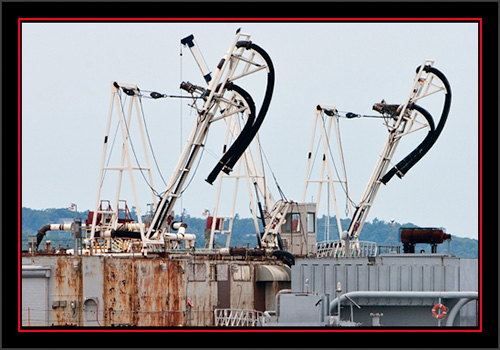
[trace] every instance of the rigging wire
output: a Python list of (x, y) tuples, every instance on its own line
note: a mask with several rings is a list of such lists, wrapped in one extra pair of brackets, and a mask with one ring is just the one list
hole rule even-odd
[(128, 139), (132, 150), (132, 152), (136, 161), (140, 172), (145, 182), (155, 195), (159, 197), (158, 193), (152, 186), (146, 178), (141, 167), (134, 148), (132, 140), (130, 136), (129, 128), (127, 124), (126, 118), (124, 112), (124, 102), (122, 99), (121, 92), (119, 92), (118, 96), (119, 96), (121, 107), (121, 114), (123, 118), (124, 124), (126, 128), (127, 136)]
[[(346, 196), (346, 198), (354, 207), (358, 207), (357, 206), (353, 200), (351, 199), (345, 186), (339, 175), (337, 167), (334, 160), (333, 153), (331, 149), (330, 142), (326, 128), (325, 121), (323, 117), (325, 113), (321, 112), (322, 116), (321, 121), (322, 119), (322, 125), (324, 129), (327, 144), (329, 153), (334, 167), (337, 178), (339, 181), (340, 185)], [(341, 142), (340, 138), (339, 140), (339, 144)], [(345, 164), (343, 164), (344, 166), (345, 168)], [(347, 182), (347, 177), (346, 180)]]
[(262, 154), (263, 155), (267, 165), (268, 165), (270, 171), (274, 180), (276, 186), (281, 198), (286, 201), (288, 201), (288, 200), (278, 183), (277, 179), (274, 172), (271, 167), (263, 148), (261, 143), (259, 134), (257, 134), (257, 137), (260, 145), (260, 149)]
[[(349, 198), (348, 190), (348, 186), (347, 171), (344, 170), (346, 169), (344, 157), (342, 155), (341, 159), (345, 175), (345, 190), (347, 198)], [(339, 139), (339, 146), (341, 154), (343, 155), (344, 154), (343, 149), (342, 142), (341, 138), (340, 123), (338, 118), (336, 118), (337, 128), (339, 132), (338, 131)], [(346, 200), (345, 207), (345, 214), (347, 217), (349, 213), (349, 209), (347, 201)], [(351, 200), (351, 204), (353, 203)]]
[(142, 118), (144, 123), (146, 134), (151, 151), (152, 156), (154, 161), (160, 177), (165, 186), (167, 186), (167, 184), (164, 178), (157, 161), (153, 147), (151, 141), (147, 125), (141, 97), (139, 95), (139, 102), (141, 113)]
[[(203, 54), (202, 50), (199, 50), (199, 52), (204, 63), (206, 67), (209, 67), (203, 55)], [(196, 39), (194, 37), (193, 40), (194, 42), (196, 47), (200, 47)], [(182, 44), (181, 45), (182, 47)]]
[[(118, 119), (117, 123), (113, 139), (112, 141), (110, 150), (107, 156), (107, 159), (106, 168), (108, 167), (111, 160), (111, 156), (114, 148), (115, 141), (117, 136), (120, 123)], [(101, 181), (100, 188), (102, 189), (103, 184), (107, 173), (107, 169), (104, 169), (103, 174), (102, 180)]]
[(311, 177), (312, 173), (315, 163), (320, 146), (321, 142), (321, 140), (319, 137), (318, 142), (316, 146), (316, 149), (312, 158), (312, 161), (309, 172), (308, 177), (309, 178)]

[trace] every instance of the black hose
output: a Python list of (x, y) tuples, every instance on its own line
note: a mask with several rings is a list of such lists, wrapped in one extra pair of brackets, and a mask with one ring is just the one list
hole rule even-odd
[[(423, 68), (426, 72), (430, 72), (437, 76), (443, 83), (445, 87), (446, 91), (444, 104), (440, 119), (438, 124), (433, 134), (433, 138), (430, 138), (427, 150), (431, 148), (436, 141), (442, 131), (447, 120), (448, 115), (450, 110), (452, 97), (451, 87), (447, 79), (444, 74), (434, 67), (427, 66)], [(403, 175), (414, 165), (419, 161), (420, 158), (411, 161), (404, 166), (403, 167)]]
[(272, 256), (274, 256), (281, 260), (284, 263), (290, 267), (294, 265), (295, 263), (295, 258), (292, 253), (288, 252), (284, 250), (275, 250), (274, 252), (273, 250)]
[(231, 83), (226, 85), (227, 90), (237, 92), (246, 102), (250, 110), (246, 123), (239, 135), (228, 150), (224, 154), (207, 178), (206, 181), (211, 184), (213, 183), (220, 172), (222, 170), (227, 166), (227, 162), (233, 157), (237, 150), (243, 147), (246, 149), (246, 135), (250, 133), (252, 129), (255, 119), (255, 104), (252, 98), (249, 93), (242, 88), (235, 84)]
[(249, 41), (240, 41), (236, 43), (236, 47), (250, 49), (254, 50), (261, 55), (261, 56), (266, 63), (269, 71), (267, 77), (267, 85), (263, 103), (255, 120), (252, 124), (247, 123), (245, 126), (249, 125), (249, 130), (241, 133), (237, 140), (233, 144), (228, 152), (226, 152), (219, 162), (214, 168), (207, 178), (206, 181), (211, 184), (214, 182), (221, 170), (227, 173), (229, 173), (250, 144), (257, 133), (267, 113), (274, 89), (275, 75), (274, 67), (269, 55), (259, 46)]
[(256, 120), (249, 134), (245, 136), (245, 141), (246, 145), (244, 148), (240, 148), (235, 156), (232, 157), (228, 163), (228, 168), (233, 168), (234, 166), (245, 150), (250, 144), (260, 128), (267, 113), (272, 97), (274, 88), (275, 78), (275, 73), (273, 64), (269, 55), (259, 46), (253, 43), (245, 41), (241, 41), (236, 44), (237, 47), (246, 47), (246, 49), (251, 49), (255, 51), (260, 54), (263, 59), (266, 63), (269, 71), (268, 73), (266, 90), (263, 102)]
[(382, 177), (381, 182), (385, 185), (396, 173), (400, 178), (414, 165), (425, 155), (432, 145), (436, 138), (435, 133), (435, 129), (434, 122), (430, 113), (427, 110), (415, 104), (410, 107), (410, 110), (417, 110), (427, 121), (429, 123), (430, 129), (426, 137), (414, 150), (398, 163), (389, 171)]
[(35, 250), (37, 250), (44, 237), (46, 234), (46, 232), (50, 230), (50, 224), (48, 224), (44, 226), (37, 231), (37, 236), (36, 234), (37, 240)]
[[(420, 145), (406, 157), (402, 160), (388, 172), (385, 174), (381, 180), (382, 183), (386, 184), (395, 174), (401, 178), (423, 157), (434, 144), (442, 131), (446, 122), (450, 110), (452, 97), (451, 87), (447, 79), (443, 73), (434, 67), (426, 66), (425, 65), (424, 70), (433, 74), (441, 80), (444, 85), (446, 90), (443, 108), (439, 122), (433, 131), (433, 125), (431, 125), (429, 121), (433, 119), (430, 113), (423, 108), (417, 105), (410, 106), (411, 109), (414, 109), (421, 113), (427, 120), (431, 126), (431, 130)], [(421, 68), (417, 67), (417, 72)]]

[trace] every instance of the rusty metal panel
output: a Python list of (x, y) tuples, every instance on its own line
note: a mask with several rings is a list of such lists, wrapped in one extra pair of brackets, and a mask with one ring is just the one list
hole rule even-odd
[(198, 274), (195, 273), (194, 276), (198, 276), (196, 281), (191, 281), (187, 284), (184, 302), (186, 306), (186, 326), (210, 326), (214, 324), (213, 317), (213, 311), (217, 305), (218, 293), (217, 283), (215, 273), (211, 276), (207, 275), (203, 278), (199, 275), (200, 271), (204, 271), (207, 274), (211, 269), (208, 260), (203, 262), (190, 263), (191, 267), (188, 267), (188, 272), (190, 268), (194, 272), (198, 271)]
[(137, 317), (134, 311), (137, 303), (137, 298), (136, 277), (134, 271), (134, 260), (130, 259), (108, 258), (103, 260), (103, 289), (102, 293), (103, 301), (103, 318), (105, 326), (118, 325), (135, 325), (137, 322)]
[[(49, 325), (106, 326), (153, 326), (166, 327), (189, 326), (212, 326), (214, 322), (213, 310), (220, 307), (255, 309), (255, 276), (256, 268), (262, 262), (242, 260), (222, 260), (204, 257), (183, 257), (174, 259), (162, 257), (131, 257), (93, 256), (44, 256), (22, 261), (26, 264), (37, 264), (46, 266), (54, 271), (48, 280), (48, 290), (47, 305), (49, 316)], [(26, 293), (23, 288), (23, 298)]]
[(57, 257), (54, 268), (51, 281), (53, 285), (51, 292), (51, 309), (49, 315), (49, 325), (72, 325), (79, 326), (82, 322), (82, 294), (83, 288), (81, 274), (82, 263), (80, 258)]
[(231, 284), (231, 308), (236, 309), (254, 309), (254, 289), (253, 291), (254, 281), (233, 281)]
[(188, 266), (188, 280), (191, 281), (205, 281), (207, 277), (207, 265), (203, 262), (199, 263), (199, 262), (195, 263), (190, 263)]
[(251, 277), (250, 267), (249, 265), (237, 264), (232, 264), (231, 267), (233, 278), (236, 281), (250, 281)]
[(179, 260), (147, 259), (140, 259), (135, 262), (135, 269), (137, 277), (137, 297), (136, 312), (138, 317), (137, 326), (178, 326), (184, 324), (183, 315), (184, 306), (182, 296), (184, 289), (184, 280), (182, 272), (184, 268)]
[(185, 268), (182, 262), (175, 260), (151, 259), (119, 259), (109, 258), (105, 260), (103, 295), (104, 303), (104, 313), (103, 317), (106, 325), (123, 326), (127, 325), (146, 326), (174, 326), (183, 325), (185, 308), (182, 302), (184, 287), (184, 274)]
[(232, 278), (230, 286), (231, 290), (231, 308), (236, 309), (254, 309), (254, 297), (255, 273), (254, 269), (256, 265), (249, 262), (242, 262), (237, 264), (233, 263), (231, 266), (231, 278)]

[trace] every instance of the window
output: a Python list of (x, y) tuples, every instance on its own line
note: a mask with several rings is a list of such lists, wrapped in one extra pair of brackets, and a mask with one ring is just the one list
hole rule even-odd
[(299, 232), (301, 231), (300, 218), (300, 214), (296, 213), (288, 213), (286, 217), (286, 221), (283, 225), (282, 228), (283, 232)]
[(315, 232), (315, 213), (307, 213), (307, 229), (309, 233)]
[(188, 267), (188, 281), (205, 281), (207, 276), (206, 269), (206, 265), (203, 263), (193, 263), (195, 264), (190, 264)]

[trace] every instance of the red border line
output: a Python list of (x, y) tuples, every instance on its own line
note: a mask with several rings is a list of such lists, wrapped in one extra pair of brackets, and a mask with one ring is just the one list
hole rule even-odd
[(407, 21), (411, 22), (434, 21), (440, 22), (447, 21), (458, 21), (462, 22), (471, 21), (481, 21), (481, 18), (408, 18), (401, 18), (397, 17), (393, 18), (349, 18), (345, 17), (339, 18), (331, 18), (327, 17), (323, 18), (198, 18), (195, 17), (191, 18), (19, 18), (18, 21), (33, 21), (37, 22), (54, 21), (125, 21), (138, 22), (145, 21), (149, 22), (158, 21), (164, 21), (168, 22), (173, 21), (189, 21), (212, 22), (222, 21), (225, 22), (244, 21), (271, 22), (299, 22), (303, 21), (312, 22), (337, 21), (358, 21), (369, 22), (392, 21)]
[(483, 82), (482, 75), (482, 18), (209, 18), (85, 18), (18, 18), (18, 168), (18, 223), (20, 231), (22, 225), (21, 208), (21, 26), (22, 22), (48, 22), (53, 21), (58, 22), (69, 21), (74, 22), (78, 21), (85, 22), (95, 21), (100, 22), (112, 22), (123, 21), (138, 22), (145, 21), (149, 22), (158, 21), (172, 22), (177, 21), (189, 22), (187, 21), (212, 22), (220, 21), (229, 22), (239, 21), (284, 22), (298, 22), (305, 21), (309, 22), (342, 21), (354, 22), (358, 21), (365, 22), (380, 22), (385, 21), (396, 22), (400, 21), (417, 22), (429, 21), (434, 22), (452, 21), (467, 22), (478, 22), (479, 26), (479, 234), (479, 329), (407, 329), (383, 329), (379, 330), (369, 329), (274, 329), (239, 330), (235, 329), (163, 329), (159, 330), (153, 329), (140, 330), (136, 329), (119, 330), (99, 329), (74, 329), (68, 330), (52, 329), (22, 329), (21, 294), (21, 276), (22, 272), (21, 261), (21, 234), (18, 235), (18, 332), (151, 332), (447, 332), (482, 332), (482, 238), (483, 227), (482, 222), (482, 118), (483, 114), (482, 101), (482, 86)]
[(483, 257), (482, 248), (482, 234), (483, 230), (482, 219), (482, 153), (482, 126), (483, 112), (482, 93), (483, 89), (482, 66), (483, 57), (482, 42), (482, 20), (479, 20), (479, 231), (478, 235), (479, 241), (479, 329), (482, 330), (482, 325), (483, 315), (482, 308), (483, 304), (482, 293), (482, 255)]
[(22, 322), (21, 287), (21, 277), (22, 273), (21, 252), (22, 242), (21, 238), (22, 234), (22, 228), (21, 205), (22, 205), (21, 198), (21, 22), (19, 19), (18, 24), (18, 124), (18, 128), (17, 132), (18, 140), (18, 160), (17, 168), (18, 172), (17, 176), (18, 182), (18, 223), (19, 227), (18, 240), (18, 306), (18, 326), (20, 327)]

